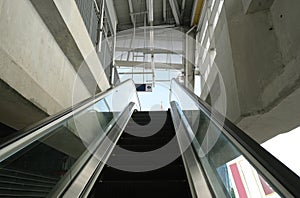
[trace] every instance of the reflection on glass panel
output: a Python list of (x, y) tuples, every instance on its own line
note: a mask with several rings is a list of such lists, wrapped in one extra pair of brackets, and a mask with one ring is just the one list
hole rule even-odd
[(248, 197), (270, 197), (275, 198), (280, 197), (265, 180), (250, 164), (243, 156), (239, 156), (241, 157), (236, 158), (225, 165), (226, 169), (225, 174), (229, 180), (231, 193), (237, 196), (242, 197), (241, 195), (245, 195)]
[(266, 180), (264, 176), (260, 174), (256, 168), (250, 164), (243, 154), (224, 134), (215, 124), (208, 115), (201, 111), (197, 103), (188, 96), (177, 83), (171, 83), (171, 90), (170, 101), (174, 101), (178, 103), (194, 134), (189, 134), (194, 148), (197, 154), (207, 176), (210, 184), (217, 197), (262, 197), (264, 198), (269, 197), (276, 198), (280, 197), (275, 191), (277, 190), (272, 187), (272, 183)]
[(72, 180), (77, 174), (81, 167), (77, 164), (84, 164), (104, 138), (109, 132), (112, 126), (117, 120), (122, 111), (127, 107), (130, 102), (134, 102), (139, 110), (139, 104), (134, 85), (131, 80), (126, 82), (117, 87), (108, 95), (89, 107), (51, 127), (44, 130), (44, 135), (40, 138), (6, 159), (0, 163), (0, 178), (1, 176), (0, 188), (12, 192), (20, 192), (22, 196), (28, 195), (29, 196), (45, 197), (51, 192), (60, 186), (61, 183), (66, 183)]
[[(24, 186), (24, 192), (28, 187), (33, 191), (37, 191), (37, 195), (42, 196), (46, 196), (59, 181), (69, 175), (73, 166), (81, 157), (84, 153), (88, 152), (87, 148), (92, 141), (96, 138), (102, 137), (108, 124), (113, 118), (110, 112), (99, 112), (96, 110), (88, 109), (81, 113), (51, 129), (49, 134), (33, 143), (7, 159), (1, 163), (1, 173), (5, 178), (2, 180), (6, 182), (5, 188), (15, 189), (15, 183), (17, 183)], [(83, 121), (89, 120), (88, 124)]]

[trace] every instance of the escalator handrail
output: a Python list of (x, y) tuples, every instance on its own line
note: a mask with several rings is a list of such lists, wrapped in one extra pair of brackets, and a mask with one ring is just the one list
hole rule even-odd
[(204, 112), (218, 127), (222, 127), (220, 131), (229, 139), (233, 138), (239, 143), (241, 147), (245, 149), (249, 154), (244, 153), (246, 157), (250, 162), (249, 155), (257, 161), (263, 168), (269, 172), (271, 176), (275, 178), (284, 188), (294, 196), (300, 197), (300, 181), (298, 176), (285, 165), (266, 150), (250, 137), (242, 130), (217, 111), (187, 88), (175, 79), (172, 79), (171, 84), (175, 83), (192, 99), (202, 112)]
[[(13, 137), (12, 137), (4, 142), (0, 143), (0, 162), (7, 158), (9, 155), (2, 154), (5, 153), (10, 152), (6, 150), (10, 150), (13, 148), (6, 148), (13, 144), (24, 139), (31, 134), (36, 131), (43, 128), (45, 130), (44, 131), (51, 127), (51, 123), (55, 122), (53, 121), (58, 121), (62, 122), (68, 118), (72, 117), (75, 114), (89, 107), (98, 102), (107, 96), (111, 94), (118, 88), (123, 85), (128, 83), (132, 83), (132, 85), (136, 94), (138, 102), (138, 107), (140, 111), (141, 108), (140, 101), (136, 92), (134, 83), (132, 79), (129, 79), (113, 87), (110, 88), (104, 92), (96, 94), (96, 95), (89, 98), (60, 112), (56, 114), (46, 118), (32, 125), (21, 130)], [(31, 143), (27, 143), (24, 141), (22, 148)], [(21, 149), (15, 148), (16, 152), (17, 151)]]
[(188, 146), (187, 148), (186, 142), (192, 141), (190, 145), (194, 145), (193, 144), (192, 137), (188, 134), (194, 134), (194, 133), (187, 120), (180, 108), (178, 103), (175, 101), (170, 102), (171, 107), (170, 109), (177, 138), (180, 150), (182, 154), (182, 159), (183, 159), (186, 172), (190, 186), (191, 191), (194, 196), (192, 197), (216, 197), (207, 176), (204, 171), (203, 165), (201, 164), (196, 151), (193, 146)]
[[(94, 184), (98, 178), (97, 173), (99, 175), (103, 168), (103, 164), (105, 164), (107, 159), (105, 155), (113, 150), (114, 146), (123, 132), (134, 110), (135, 103), (130, 102), (128, 106), (117, 116), (113, 123), (108, 126), (106, 130), (105, 135), (100, 138), (95, 138), (93, 142), (91, 143), (89, 148), (80, 158), (66, 174), (61, 182), (57, 184), (55, 189), (53, 189), (51, 193), (48, 197), (79, 197), (84, 192), (88, 193), (91, 188)], [(71, 180), (70, 175), (73, 175)], [(67, 196), (71, 194), (73, 196)]]

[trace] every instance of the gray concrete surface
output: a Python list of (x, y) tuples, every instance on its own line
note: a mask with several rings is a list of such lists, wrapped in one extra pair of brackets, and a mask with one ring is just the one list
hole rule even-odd
[(75, 1), (71, 0), (63, 0), (65, 1), (57, 0), (53, 0), (58, 10), (69, 30), (84, 59), (84, 61), (91, 73), (96, 83), (99, 87), (101, 91), (107, 90), (110, 86), (109, 82), (105, 74), (104, 70), (100, 61), (93, 45), (90, 39), (88, 32), (85, 27), (83, 21), (76, 5)]
[(300, 126), (299, 120), (300, 114), (299, 102), (300, 96), (300, 89), (298, 89), (284, 99), (278, 104), (273, 108), (267, 112), (243, 118), (238, 124), (239, 127), (243, 129), (254, 139), (258, 142), (262, 143), (268, 140), (277, 135), (288, 132)]
[(300, 125), (298, 108), (300, 99), (299, 91), (300, 81), (300, 36), (300, 27), (298, 24), (298, 20), (300, 16), (299, 7), (300, 9), (300, 2), (295, 0), (291, 1), (283, 1), (275, 0), (270, 10), (270, 15), (272, 22), (272, 26), (275, 37), (277, 46), (279, 52), (277, 60), (281, 62), (281, 66), (277, 68), (272, 65), (270, 69), (272, 78), (269, 82), (262, 87), (262, 91), (260, 96), (262, 101), (262, 108), (259, 112), (255, 112), (251, 115), (247, 116), (240, 121), (239, 126), (244, 129), (255, 139), (261, 143), (281, 133), (287, 132), (299, 126)]
[[(21, 1), (13, 0), (11, 1), (2, 1), (0, 16), (0, 78), (14, 90), (29, 101), (33, 106), (27, 106), (27, 108), (32, 108), (32, 114), (23, 113), (24, 117), (16, 116), (11, 122), (15, 121), (15, 124), (9, 122), (9, 126), (18, 129), (26, 126), (19, 123), (27, 124), (37, 120), (34, 118), (40, 117), (40, 113), (34, 114), (36, 107), (48, 115), (56, 113), (61, 110), (72, 105), (72, 98), (73, 84), (76, 77), (76, 72), (37, 13), (29, 1)], [(82, 90), (82, 99), (90, 96), (83, 83), (78, 88)], [(1, 97), (2, 101), (10, 101), (9, 95)], [(12, 105), (16, 105), (23, 102), (18, 100)], [(18, 114), (17, 110), (14, 114)], [(7, 112), (1, 112), (4, 114)]]
[(1, 111), (0, 118), (1, 122), (6, 124), (8, 126), (17, 130), (19, 130), (34, 123), (47, 117), (48, 115), (34, 104), (30, 101), (25, 98), (4, 82), (0, 79), (0, 113)]
[[(300, 121), (294, 118), (300, 116), (295, 109), (297, 105), (296, 101), (300, 100), (297, 93), (300, 85), (300, 67), (299, 63), (300, 45), (300, 27), (297, 21), (300, 17), (299, 9), (300, 5), (300, 1), (286, 1), (272, 0), (261, 3), (255, 0), (247, 1), (226, 0), (221, 15), (220, 19), (213, 34), (213, 41), (216, 51), (216, 56), (215, 60), (225, 84), (227, 99), (227, 117), (236, 123), (256, 140), (261, 143), (281, 133), (284, 133), (300, 125)], [(213, 80), (216, 76), (212, 69), (207, 80), (207, 84), (213, 84)], [(204, 74), (209, 68), (203, 67), (201, 73)], [(245, 13), (244, 7), (248, 4), (249, 10)]]
[(270, 8), (274, 1), (275, 0), (242, 0), (242, 1), (244, 8), (244, 12), (247, 13), (253, 13), (259, 11), (266, 10)]
[(185, 79), (185, 86), (192, 90), (194, 89), (194, 78), (195, 78), (194, 74), (195, 68), (195, 64), (194, 59), (195, 61), (195, 55), (194, 51), (196, 43), (195, 42), (195, 34), (196, 33), (192, 32), (188, 35), (186, 35), (185, 42), (185, 55), (183, 61), (185, 64), (184, 70), (186, 78)]

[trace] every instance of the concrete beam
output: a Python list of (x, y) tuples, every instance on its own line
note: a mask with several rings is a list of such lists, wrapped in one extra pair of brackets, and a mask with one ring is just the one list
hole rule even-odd
[(119, 75), (142, 75), (151, 74), (152, 76), (153, 72), (119, 72)]
[(300, 121), (299, 122), (300, 112), (300, 108), (294, 108), (298, 107), (300, 99), (300, 88), (299, 88), (291, 94), (285, 98), (278, 104), (273, 108), (267, 112), (263, 112), (259, 114), (245, 117), (242, 118), (238, 125), (241, 128), (250, 136), (259, 143), (262, 143), (276, 136), (283, 133), (288, 132), (293, 129), (299, 127)]
[(56, 0), (46, 0), (42, 2), (38, 0), (31, 0), (33, 5), (59, 45), (74, 67), (76, 71), (81, 70), (79, 74), (81, 78), (91, 93), (96, 92), (93, 89), (96, 82), (100, 90), (104, 91), (110, 87), (101, 63), (98, 57), (94, 47), (91, 41), (88, 33), (83, 22), (75, 1), (69, 0), (62, 1)]
[[(149, 68), (150, 70), (151, 66), (151, 62), (147, 62), (133, 61), (116, 61), (116, 65), (120, 67), (134, 67)], [(155, 68), (160, 69), (175, 69), (179, 70), (183, 69), (183, 65), (182, 64), (178, 64), (162, 63), (157, 63), (156, 61), (155, 66)]]
[(25, 98), (2, 80), (0, 80), (0, 113), (1, 111), (0, 117), (0, 121), (6, 125), (17, 130), (20, 130), (30, 125), (47, 117), (48, 115), (33, 103)]
[[(56, 113), (72, 105), (72, 99), (74, 88), (74, 83), (77, 75), (73, 65), (64, 53), (43, 21), (30, 1), (24, 1), (12, 0), (10, 1), (3, 1), (0, 8), (0, 79), (7, 85), (1, 90), (2, 96), (1, 113), (3, 116), (0, 121), (16, 129), (20, 129), (33, 123), (45, 117)], [(87, 99), (91, 95), (79, 77), (75, 88), (80, 92), (79, 100)]]
[(181, 25), (180, 24), (180, 13), (178, 4), (177, 0), (169, 0), (169, 3), (171, 7), (173, 15), (174, 18), (177, 26)]
[[(52, 136), (48, 137), (43, 143), (51, 147), (76, 159), (79, 158), (86, 149), (86, 147), (78, 136), (72, 132), (66, 127), (62, 127), (57, 129), (56, 129)], [(72, 141), (72, 144), (68, 143)]]
[(150, 52), (150, 48), (136, 48), (132, 49), (125, 47), (118, 47), (117, 46), (116, 51), (122, 52), (126, 52), (124, 51), (128, 52), (132, 50), (132, 51), (137, 52), (138, 52), (146, 54), (179, 54), (179, 55), (183, 54), (183, 51), (181, 50), (175, 50), (171, 51), (164, 49), (155, 49), (151, 51)]
[(270, 9), (272, 5), (274, 2), (274, 0), (267, 0), (263, 1), (259, 0), (242, 0), (243, 5), (244, 9), (244, 12), (247, 13), (253, 13), (264, 10), (269, 9)]

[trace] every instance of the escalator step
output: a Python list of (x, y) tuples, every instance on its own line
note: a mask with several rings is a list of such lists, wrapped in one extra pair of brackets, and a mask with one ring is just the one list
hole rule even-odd
[(110, 181), (135, 180), (144, 180), (142, 181), (149, 180), (185, 180), (186, 178), (186, 173), (185, 173), (183, 165), (178, 165), (172, 166), (170, 165), (159, 169), (146, 172), (130, 172), (124, 171), (109, 167), (106, 167), (105, 171), (101, 176), (101, 180), (104, 181)]
[(56, 183), (58, 180), (59, 179), (45, 176), (32, 173), (20, 171), (21, 170), (9, 169), (5, 168), (1, 168), (0, 171), (0, 173), (12, 175), (14, 175), (18, 177), (28, 178), (40, 180)]
[(51, 186), (56, 184), (55, 182), (51, 181), (50, 181), (39, 179), (21, 176), (8, 174), (9, 173), (0, 173), (0, 179), (3, 181), (18, 181), (23, 183), (26, 182), (30, 182), (38, 184), (51, 185)]
[(53, 187), (51, 186), (49, 186), (41, 184), (34, 184), (26, 182), (20, 183), (22, 182), (18, 182), (6, 181), (0, 180), (0, 184), (1, 188), (5, 188), (7, 189), (11, 188), (15, 189), (14, 188), (18, 189), (19, 188), (35, 190), (43, 190), (47, 192), (50, 192)]
[[(133, 198), (138, 197), (148, 198), (173, 197), (181, 197), (187, 198), (192, 197), (191, 194), (183, 162), (181, 157), (178, 158), (172, 162), (171, 160), (173, 155), (182, 156), (178, 145), (172, 120), (169, 112), (151, 112), (151, 118), (149, 112), (138, 112), (133, 114), (120, 139), (117, 143), (117, 145), (127, 151), (121, 151), (117, 147), (113, 150), (107, 163), (99, 177), (89, 197), (108, 197), (112, 198), (127, 197)], [(149, 152), (163, 147), (171, 141), (176, 144), (167, 147), (172, 151), (164, 152)], [(153, 170), (160, 160), (170, 160), (169, 164), (161, 168)], [(133, 172), (118, 170), (120, 169), (127, 170), (147, 170), (143, 172)], [(111, 167), (112, 164), (117, 165), (119, 169)], [(157, 132), (154, 131), (153, 125), (157, 127)], [(151, 122), (153, 126), (147, 126)], [(164, 118), (165, 120), (161, 123)]]
[(124, 145), (146, 145), (144, 144), (153, 145), (164, 145), (168, 143), (172, 138), (167, 137), (157, 138), (150, 137), (148, 138), (138, 138), (140, 137), (133, 138), (127, 137), (129, 138), (122, 137), (121, 138), (118, 143), (118, 144), (123, 146)]
[(129, 121), (127, 126), (140, 126), (138, 125), (142, 126), (150, 124), (153, 125), (158, 125), (158, 124), (162, 126), (167, 125), (169, 125), (173, 123), (168, 119), (161, 119), (157, 118), (159, 119), (142, 119), (136, 120), (138, 119), (130, 120)]
[[(132, 154), (112, 154), (110, 158), (108, 160), (107, 164), (112, 164), (120, 166), (154, 166), (157, 164), (157, 160), (159, 160), (163, 157), (159, 156), (145, 159), (137, 159), (136, 156), (130, 155)], [(169, 164), (171, 165), (178, 164), (182, 164), (182, 160), (183, 159), (179, 158)]]
[(0, 197), (46, 197), (48, 195), (50, 191), (45, 191), (31, 190), (27, 189), (13, 188), (0, 188)]
[(122, 137), (127, 138), (161, 138), (166, 138), (166, 137), (170, 138), (170, 139), (174, 137), (175, 134), (173, 129), (164, 129), (157, 132), (155, 131), (147, 131), (146, 129), (144, 130), (127, 130), (125, 129), (123, 133)]
[(138, 152), (146, 152), (153, 151), (160, 148), (164, 146), (164, 144), (159, 144), (161, 145), (121, 145), (119, 146), (129, 151)]
[(187, 182), (180, 181), (174, 180), (170, 181), (166, 180), (162, 181), (151, 180), (147, 181), (133, 181), (127, 180), (129, 181), (113, 181), (97, 183), (96, 186), (95, 193), (89, 197), (98, 197), (121, 198), (119, 197), (126, 198), (128, 197), (133, 198), (156, 198), (177, 197), (187, 198), (191, 197), (189, 187)]

